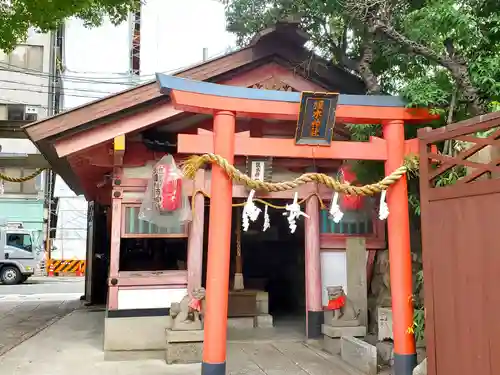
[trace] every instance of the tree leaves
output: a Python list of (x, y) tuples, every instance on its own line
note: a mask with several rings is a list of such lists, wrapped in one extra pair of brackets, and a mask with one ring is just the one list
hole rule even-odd
[[(485, 112), (489, 101), (499, 100), (500, 32), (500, 11), (493, 0), (409, 0), (396, 2), (385, 0), (232, 0), (227, 3), (227, 18), (229, 30), (236, 32), (240, 43), (245, 43), (251, 35), (263, 28), (292, 15), (301, 20), (301, 26), (311, 34), (315, 51), (348, 70), (361, 76), (368, 86), (374, 86), (369, 73), (373, 74), (382, 91), (395, 95), (401, 94), (407, 97), (412, 104), (445, 107), (450, 103), (453, 90), (458, 90), (457, 114), (464, 111), (473, 114)], [(372, 46), (372, 57), (368, 72), (359, 65), (370, 38), (374, 38)]]
[(74, 16), (83, 20), (86, 27), (100, 26), (106, 16), (116, 25), (126, 20), (130, 12), (137, 10), (140, 6), (140, 0), (0, 0), (0, 49), (9, 52), (19, 43), (23, 43), (26, 39), (30, 28), (43, 32), (56, 29), (66, 18)]

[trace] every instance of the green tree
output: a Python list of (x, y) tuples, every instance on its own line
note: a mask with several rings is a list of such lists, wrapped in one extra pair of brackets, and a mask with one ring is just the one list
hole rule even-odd
[(112, 23), (117, 24), (127, 19), (129, 12), (136, 10), (140, 5), (140, 0), (0, 0), (0, 50), (9, 51), (13, 49), (15, 45), (23, 42), (26, 38), (30, 27), (43, 32), (56, 29), (66, 18), (74, 16), (83, 20), (86, 26), (93, 27), (101, 25), (105, 17), (109, 17)]
[[(277, 22), (292, 19), (300, 22), (301, 27), (311, 35), (312, 50), (362, 78), (366, 85), (369, 94), (385, 93), (405, 96), (411, 106), (429, 106), (442, 115), (441, 120), (429, 125), (435, 127), (486, 112), (497, 106), (500, 99), (500, 9), (495, 0), (226, 0), (226, 5), (228, 29), (236, 33), (240, 44), (244, 44), (258, 31)], [(371, 135), (379, 135), (381, 126), (349, 125), (354, 139), (365, 139)], [(360, 173), (371, 180), (380, 176), (382, 168), (374, 168), (373, 163), (363, 162), (362, 166), (371, 166)], [(408, 137), (414, 137), (417, 129), (414, 125), (407, 128)], [(418, 213), (418, 197), (409, 197)], [(442, 145), (442, 152), (454, 150), (450, 145)], [(418, 189), (409, 188), (411, 193), (417, 193)]]
[[(428, 125), (436, 127), (490, 111), (500, 110), (500, 8), (497, 0), (226, 0), (226, 5), (228, 29), (236, 33), (240, 44), (244, 44), (258, 31), (279, 21), (293, 20), (311, 35), (311, 50), (362, 78), (369, 94), (385, 93), (405, 96), (411, 106), (429, 106), (442, 115), (440, 120)], [(384, 172), (382, 164), (369, 161), (362, 161), (357, 164), (358, 179), (363, 182), (372, 182), (382, 177)], [(370, 135), (380, 135), (381, 129), (379, 125), (352, 125), (350, 127), (352, 138), (365, 141)], [(420, 215), (418, 178), (409, 181), (409, 202), (416, 216)], [(455, 167), (440, 177), (436, 184), (441, 185), (451, 184), (466, 173), (465, 168)], [(416, 298), (414, 327), (418, 339), (423, 337), (424, 317), (423, 307)], [(442, 153), (454, 154), (459, 147), (451, 140), (439, 146)], [(417, 128), (413, 124), (405, 129), (408, 137), (415, 137)], [(416, 291), (421, 288), (423, 280), (420, 271)], [(417, 231), (421, 220), (411, 220)]]
[(436, 106), (440, 108), (448, 108), (454, 97), (453, 114), (460, 117), (486, 112), (488, 101), (498, 101), (500, 93), (500, 11), (495, 0), (399, 0), (230, 0), (226, 2), (228, 29), (236, 33), (240, 43), (244, 43), (257, 31), (276, 22), (291, 18), (300, 20), (301, 26), (310, 33), (315, 50), (348, 70), (357, 74), (364, 80), (369, 93), (405, 94), (412, 104)]

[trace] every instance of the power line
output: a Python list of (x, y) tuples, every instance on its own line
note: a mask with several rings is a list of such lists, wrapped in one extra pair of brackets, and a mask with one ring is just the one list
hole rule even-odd
[[(0, 90), (18, 91), (31, 92), (45, 94), (51, 94), (50, 92), (46, 91), (36, 90), (25, 88), (24, 89), (18, 88), (1, 88)], [(103, 99), (103, 96), (89, 96), (73, 94), (66, 94), (65, 92), (61, 92), (63, 96), (73, 97), (77, 97), (93, 99)]]
[[(64, 71), (69, 71), (74, 73), (78, 72), (67, 69), (64, 69), (63, 73), (61, 76), (39, 71), (33, 69), (16, 67), (16, 66), (4, 62), (0, 62), (0, 71), (5, 71), (47, 78), (60, 78), (64, 81), (73, 82), (78, 82), (97, 83), (123, 85), (132, 87), (155, 80), (155, 74), (150, 74), (139, 76), (140, 80), (132, 82), (114, 82), (114, 80), (125, 80), (134, 78), (132, 72), (118, 72), (114, 73), (110, 72), (110, 74), (121, 74), (125, 76), (121, 77), (112, 76), (104, 77), (86, 77), (64, 74)], [(199, 64), (199, 62), (160, 72), (163, 74), (172, 74), (176, 72), (186, 70)], [(212, 60), (225, 55), (232, 50), (227, 48), (209, 57), (208, 60)], [(78, 73), (85, 74), (94, 74), (97, 72), (90, 72), (86, 71)]]
[[(109, 91), (95, 90), (91, 89), (79, 88), (75, 88), (65, 87), (62, 89), (67, 90), (77, 91), (84, 92), (98, 93), (109, 94), (114, 94), (117, 92)], [(0, 79), (0, 82), (4, 82), (6, 83), (20, 85), (33, 87), (34, 85), (26, 82), (10, 80)], [(50, 86), (41, 84), (35, 86), (39, 87), (48, 88)], [(0, 88), (1, 91), (4, 88)]]

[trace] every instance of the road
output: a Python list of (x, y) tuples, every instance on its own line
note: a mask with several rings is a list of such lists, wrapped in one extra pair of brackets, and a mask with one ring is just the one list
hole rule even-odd
[(84, 292), (84, 278), (33, 278), (23, 284), (11, 286), (0, 285), (0, 357), (7, 352), (24, 341), (30, 338), (80, 306), (79, 298)]

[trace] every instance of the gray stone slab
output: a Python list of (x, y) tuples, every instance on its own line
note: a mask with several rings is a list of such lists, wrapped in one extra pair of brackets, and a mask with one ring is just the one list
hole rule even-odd
[(376, 345), (379, 365), (386, 365), (393, 366), (394, 362), (394, 344), (391, 342), (378, 342)]
[(233, 318), (228, 318), (228, 322), (227, 324), (228, 328), (233, 329), (250, 329), (254, 328), (254, 317), (231, 317)]
[(340, 368), (332, 367), (332, 364), (322, 356), (318, 354), (315, 350), (311, 350), (309, 347), (302, 343), (292, 342), (279, 342), (272, 345), (275, 347), (288, 358), (297, 366), (303, 370), (305, 374), (312, 375), (347, 375), (347, 373)]
[(366, 268), (367, 256), (365, 240), (364, 238), (347, 238), (346, 243), (346, 258), (347, 280), (347, 296), (353, 304), (355, 309), (360, 311), (360, 314), (358, 318), (362, 327), (367, 325), (368, 308), (367, 301), (367, 289)]
[(272, 328), (273, 326), (273, 319), (272, 315), (268, 314), (263, 314), (265, 315), (258, 315), (255, 317), (254, 326), (258, 328)]
[(332, 338), (328, 336), (325, 335), (323, 338), (323, 349), (329, 353), (335, 355), (340, 355), (340, 338)]
[(203, 342), (168, 342), (166, 345), (165, 359), (167, 364), (177, 364), (200, 363), (202, 360), (203, 346)]
[(266, 375), (306, 375), (303, 370), (271, 344), (241, 344), (241, 348), (249, 355), (251, 360), (257, 364)]
[(243, 350), (242, 345), (238, 343), (231, 343), (227, 349), (227, 371), (228, 375), (266, 375), (263, 371), (258, 364), (251, 360), (251, 356)]
[(427, 358), (426, 358), (413, 370), (413, 374), (411, 375), (427, 375)]
[(366, 336), (366, 327), (362, 326), (352, 327), (336, 327), (324, 324), (322, 326), (322, 332), (323, 334), (332, 338), (339, 338), (343, 336), (362, 337)]
[(165, 333), (166, 333), (166, 343), (195, 342), (204, 342), (204, 330), (176, 330), (166, 329)]
[(341, 337), (341, 357), (346, 363), (367, 375), (377, 375), (377, 351), (376, 347), (354, 337)]

